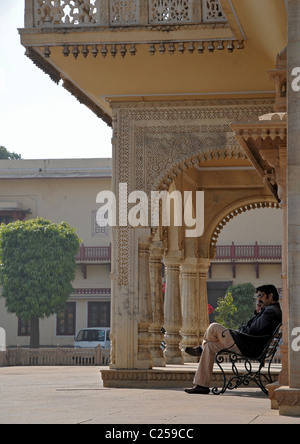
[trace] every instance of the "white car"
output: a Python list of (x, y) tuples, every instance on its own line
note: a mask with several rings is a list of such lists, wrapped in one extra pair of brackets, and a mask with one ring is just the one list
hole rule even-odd
[(75, 336), (74, 348), (96, 348), (99, 344), (101, 348), (106, 349), (110, 349), (110, 328), (87, 328), (85, 329), (81, 329), (78, 333), (76, 337)]

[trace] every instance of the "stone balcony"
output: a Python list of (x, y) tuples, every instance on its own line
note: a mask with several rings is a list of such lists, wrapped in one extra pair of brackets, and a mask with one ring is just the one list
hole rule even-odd
[(26, 0), (26, 8), (25, 27), (56, 27), (95, 26), (99, 27), (114, 26), (122, 27), (131, 26), (172, 25), (180, 25), (206, 23), (226, 23), (226, 17), (220, 4), (219, 0)]
[[(222, 90), (225, 79), (218, 67), (226, 61), (227, 53), (233, 53), (233, 58), (238, 58), (244, 48), (247, 38), (239, 22), (237, 14), (230, 0), (25, 0), (25, 17), (24, 28), (19, 29), (22, 44), (26, 49), (26, 55), (58, 85), (62, 80), (63, 87), (89, 108), (108, 125), (112, 126), (112, 101), (126, 98), (145, 97), (165, 97), (176, 100), (182, 96), (191, 99), (198, 97), (200, 84), (203, 94), (211, 94), (210, 79), (217, 75), (221, 78), (214, 81), (214, 87)], [(224, 85), (225, 90), (234, 88), (237, 82), (233, 82), (233, 86)], [(185, 79), (174, 83), (174, 71), (178, 72), (176, 79)], [(210, 62), (212, 52), (219, 61)], [(259, 90), (258, 86), (253, 86), (253, 90)]]
[[(48, 43), (44, 52), (44, 58), (49, 58), (51, 54), (51, 46), (64, 43), (64, 56), (68, 56), (70, 52), (77, 58), (80, 52), (77, 48), (72, 52), (68, 43), (75, 42), (82, 47), (82, 54), (86, 57), (90, 52), (96, 58), (99, 52), (104, 58), (109, 51), (114, 57), (119, 52), (123, 57), (127, 54), (135, 55), (137, 51), (136, 45), (149, 44), (149, 55), (168, 53), (197, 52), (201, 54), (206, 50), (210, 52), (227, 49), (232, 53), (235, 48), (243, 49), (244, 35), (240, 30), (233, 32), (232, 23), (228, 22), (219, 0), (25, 0), (25, 29), (21, 32), (23, 36), (28, 33), (37, 37), (35, 43)], [(226, 4), (231, 18), (235, 15), (233, 9)], [(78, 36), (70, 39), (72, 33)], [(43, 33), (43, 37), (38, 38), (39, 33)], [(116, 45), (123, 45), (118, 50)], [(98, 42), (104, 46), (98, 47)]]

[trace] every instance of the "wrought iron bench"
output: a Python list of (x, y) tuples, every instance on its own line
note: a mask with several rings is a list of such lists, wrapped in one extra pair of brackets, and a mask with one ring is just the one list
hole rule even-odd
[[(223, 385), (221, 389), (215, 386), (212, 390), (213, 394), (217, 395), (224, 394), (227, 389), (234, 390), (242, 385), (249, 386), (250, 382), (254, 381), (261, 390), (266, 394), (269, 394), (265, 386), (274, 382), (271, 373), (271, 366), (278, 347), (282, 338), (282, 325), (280, 324), (277, 328), (260, 356), (254, 359), (234, 352), (230, 349), (236, 344), (234, 343), (231, 348), (220, 350), (215, 357), (215, 361), (222, 373), (223, 379)], [(225, 356), (227, 356), (233, 372), (228, 376), (222, 366), (226, 360)], [(244, 364), (244, 368), (238, 369), (237, 364), (242, 363)], [(257, 371), (254, 367), (255, 361), (257, 366), (257, 361), (259, 364)], [(267, 366), (267, 371), (262, 372), (262, 371), (266, 364)], [(248, 337), (253, 337), (244, 333), (241, 334)], [(266, 336), (255, 337), (256, 338), (266, 338)]]

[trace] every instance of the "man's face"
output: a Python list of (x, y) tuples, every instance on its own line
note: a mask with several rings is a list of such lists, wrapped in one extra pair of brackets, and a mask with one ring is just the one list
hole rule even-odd
[(257, 294), (257, 306), (261, 309), (265, 308), (273, 302), (273, 299), (272, 294), (268, 295), (265, 293), (259, 291)]

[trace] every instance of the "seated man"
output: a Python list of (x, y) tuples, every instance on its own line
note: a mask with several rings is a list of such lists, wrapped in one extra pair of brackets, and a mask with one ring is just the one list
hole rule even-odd
[[(241, 327), (238, 331), (234, 330), (229, 330), (217, 323), (211, 324), (205, 334), (202, 346), (194, 348), (189, 347), (184, 351), (192, 356), (201, 356), (199, 364), (194, 380), (195, 387), (191, 389), (185, 389), (185, 392), (191, 394), (210, 394), (210, 382), (213, 370), (214, 360), (216, 353), (221, 350), (229, 348), (235, 353), (241, 354), (253, 359), (259, 357), (278, 326), (282, 321), (282, 313), (279, 302), (279, 296), (276, 288), (272, 285), (265, 285), (257, 288), (257, 303), (255, 315), (246, 326)], [(242, 332), (252, 336), (268, 336), (265, 338), (248, 338), (238, 333)]]

